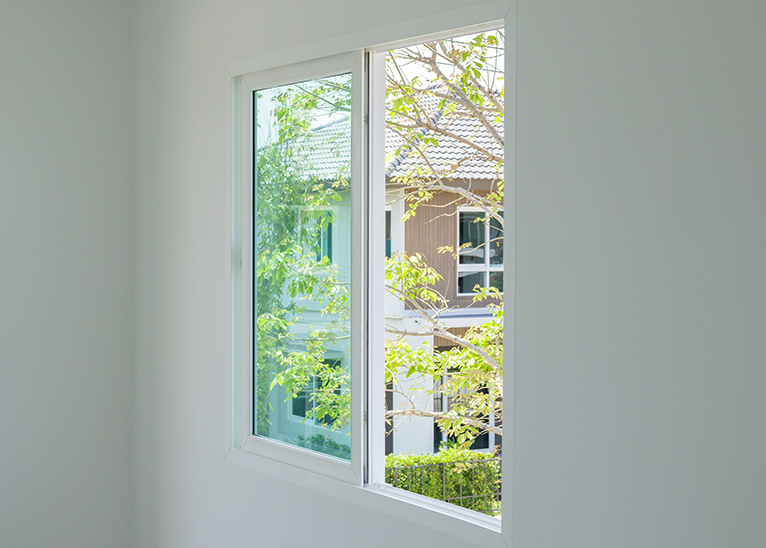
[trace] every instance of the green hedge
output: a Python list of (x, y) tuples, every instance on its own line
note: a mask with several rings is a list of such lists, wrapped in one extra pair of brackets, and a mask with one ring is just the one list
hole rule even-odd
[(500, 491), (501, 480), (500, 463), (496, 460), (496, 455), (471, 451), (467, 449), (446, 449), (434, 454), (403, 454), (386, 456), (386, 482), (393, 486), (490, 515), (500, 515), (500, 500), (496, 493)]

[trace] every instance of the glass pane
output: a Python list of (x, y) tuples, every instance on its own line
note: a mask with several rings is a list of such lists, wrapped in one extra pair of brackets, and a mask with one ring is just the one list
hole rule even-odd
[(458, 272), (458, 293), (472, 293), (475, 286), (485, 287), (485, 272)]
[(319, 234), (319, 242), (317, 252), (317, 261), (321, 261), (323, 257), (327, 257), (329, 262), (332, 262), (332, 242), (333, 216), (331, 213), (327, 213), (319, 222), (318, 230)]
[(349, 380), (350, 318), (350, 131), (351, 75), (347, 74), (267, 89), (253, 93), (256, 167), (254, 181), (255, 206), (254, 247), (255, 263), (254, 434), (349, 460), (350, 456), (350, 387)]
[(486, 226), (483, 220), (485, 215), (479, 212), (459, 212), (459, 260), (460, 264), (485, 264), (485, 236)]
[[(490, 265), (503, 265), (503, 230), (498, 221), (494, 217), (490, 219), (489, 240), (489, 247)], [(501, 210), (497, 213), (502, 217), (504, 211)]]
[(501, 292), (503, 291), (503, 271), (491, 271), (489, 274), (490, 286), (497, 289)]
[[(385, 481), (394, 486), (490, 515), (501, 514), (501, 461), (503, 398), (503, 298), (494, 293), (474, 301), (462, 295), (475, 295), (474, 289), (491, 283), (501, 286), (502, 238), (502, 221), (488, 221), (482, 207), (503, 211), (504, 60), (504, 32), (500, 30), (418, 44), (389, 51), (386, 62), (386, 191), (392, 208), (391, 227), (394, 234), (404, 234), (400, 247), (386, 265), (386, 412), (385, 419), (386, 447)], [(455, 274), (461, 298), (455, 298)], [(434, 336), (435, 330), (448, 336)], [(384, 208), (383, 202), (370, 206)], [(480, 346), (481, 357), (473, 351)]]

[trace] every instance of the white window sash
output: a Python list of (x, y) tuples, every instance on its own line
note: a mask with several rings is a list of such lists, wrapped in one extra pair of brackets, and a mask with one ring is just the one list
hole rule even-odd
[(239, 215), (232, 218), (232, 257), (238, 259), (232, 263), (233, 275), (232, 300), (241, 310), (236, 312), (241, 329), (232, 330), (232, 347), (235, 354), (236, 381), (232, 396), (233, 415), (231, 441), (233, 448), (355, 485), (362, 485), (364, 431), (363, 426), (363, 362), (365, 339), (363, 335), (364, 301), (363, 283), (364, 269), (363, 209), (364, 199), (362, 155), (364, 133), (362, 112), (364, 97), (363, 52), (357, 51), (242, 75), (233, 82), (233, 109), (238, 109), (241, 121), (252, 120), (252, 93), (258, 90), (345, 73), (352, 73), (351, 152), (351, 344), (350, 355), (351, 411), (350, 462), (253, 434), (253, 294), (254, 258), (252, 254), (253, 207), (252, 180), (253, 124), (242, 123), (239, 136), (241, 155), (237, 189), (242, 205)]

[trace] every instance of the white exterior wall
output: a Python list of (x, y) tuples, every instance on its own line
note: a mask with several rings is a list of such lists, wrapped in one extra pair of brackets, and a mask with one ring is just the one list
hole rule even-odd
[[(432, 453), (434, 444), (433, 418), (424, 417), (404, 417), (400, 416), (393, 419), (393, 454), (410, 453)], [(409, 379), (404, 372), (396, 377), (402, 392), (409, 395), (412, 402), (397, 392), (393, 393), (393, 409), (410, 409), (413, 403), (416, 409), (421, 409), (425, 411), (433, 411), (433, 397), (425, 392), (433, 388), (433, 382), (430, 377), (426, 378), (415, 375)], [(433, 336), (423, 337), (406, 336), (405, 339), (413, 350), (425, 342), (433, 346)], [(412, 321), (402, 321), (392, 323), (400, 328), (414, 330), (423, 328)]]
[[(425, 417), (396, 417), (393, 422), (393, 453), (433, 453), (433, 419)], [(386, 207), (391, 210), (391, 254), (404, 251), (404, 234), (405, 226), (401, 219), (405, 210), (402, 191), (388, 191), (386, 195)], [(407, 379), (405, 374), (397, 375), (397, 380), (405, 393), (409, 393), (417, 409), (433, 411), (433, 398), (423, 393), (432, 387), (430, 381), (425, 379)], [(386, 323), (405, 330), (417, 330), (423, 327), (413, 318), (405, 318), (407, 312), (402, 301), (390, 292), (386, 292), (385, 305), (388, 316)], [(409, 409), (412, 403), (398, 393), (393, 393), (393, 409)], [(425, 337), (406, 337), (411, 347), (416, 348), (424, 342), (433, 346), (433, 336)], [(395, 335), (387, 334), (386, 338), (399, 338)]]
[[(753, 2), (576, 2), (519, 0), (518, 10), (516, 379), (513, 483), (514, 547), (762, 546), (765, 540), (764, 501), (766, 344), (761, 332), (765, 322), (764, 187), (764, 8)], [(224, 186), (225, 62), (285, 47), (355, 32), (358, 39), (376, 25), (471, 3), (466, 0), (408, 2), (360, 0), (264, 2), (137, 0), (137, 330), (137, 547), (277, 546), (466, 547), (465, 541), (225, 463), (224, 458)]]
[(0, 4), (0, 546), (31, 548), (127, 548), (132, 546), (132, 329), (132, 228), (133, 224), (131, 104), (130, 9), (123, 0), (38, 2), (3, 0)]

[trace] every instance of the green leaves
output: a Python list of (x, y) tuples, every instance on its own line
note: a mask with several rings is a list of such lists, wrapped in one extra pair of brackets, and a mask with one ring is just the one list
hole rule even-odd
[[(404, 336), (389, 338), (385, 345), (385, 382), (411, 402), (415, 391), (423, 394), (430, 400), (450, 401), (449, 409), (430, 414), (442, 432), (455, 438), (461, 446), (467, 446), (488, 426), (491, 417), (494, 427), (502, 428), (502, 404), (503, 320), (502, 297), (495, 288), (483, 288), (473, 297), (476, 303), (487, 301), (491, 314), (490, 320), (472, 327), (462, 336), (451, 339), (455, 346), (439, 351), (426, 341), (416, 345)], [(386, 260), (386, 279), (389, 290), (415, 310), (419, 310), (427, 326), (426, 333), (445, 336), (449, 332), (439, 324), (438, 316), (447, 306), (446, 299), (430, 286), (442, 277), (424, 262), (422, 255), (399, 253)], [(401, 387), (402, 379), (428, 379), (428, 382)], [(412, 411), (411, 407), (403, 410), (390, 410), (392, 415), (405, 414)]]
[(349, 375), (341, 360), (328, 360), (328, 353), (343, 356), (349, 345), (349, 278), (328, 256), (332, 242), (330, 230), (338, 221), (338, 215), (349, 189), (348, 168), (327, 174), (315, 169), (318, 148), (325, 155), (339, 157), (349, 141), (347, 131), (326, 131), (318, 138), (318, 128), (338, 114), (347, 115), (350, 107), (350, 74), (260, 91), (257, 98), (259, 121), (268, 121), (272, 126), (258, 133), (255, 196), (254, 234), (256, 325), (256, 405), (257, 433), (265, 435), (270, 431), (273, 393), (280, 386), (289, 401), (318, 382), (307, 397), (312, 405), (307, 415), (336, 430), (348, 423), (350, 410)]
[(500, 463), (495, 454), (479, 453), (455, 447), (441, 450), (434, 454), (391, 454), (386, 456), (386, 483), (432, 498), (449, 502), (490, 515), (500, 514), (500, 501), (498, 495), (501, 484)]
[(446, 300), (443, 296), (433, 289), (433, 284), (442, 279), (441, 275), (434, 269), (428, 266), (421, 255), (416, 253), (411, 255), (402, 252), (393, 254), (392, 257), (386, 259), (386, 284), (399, 298), (417, 306), (436, 307), (446, 307)]

